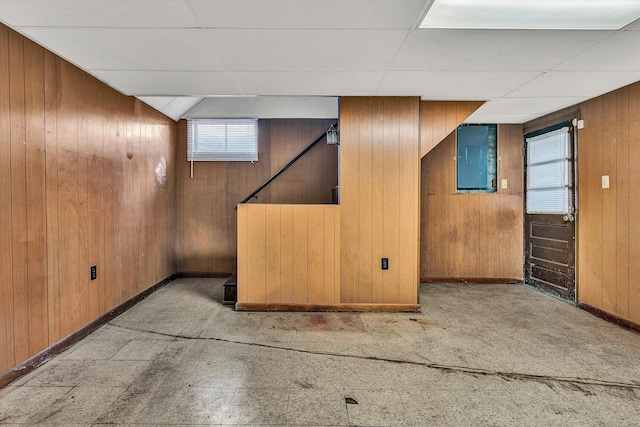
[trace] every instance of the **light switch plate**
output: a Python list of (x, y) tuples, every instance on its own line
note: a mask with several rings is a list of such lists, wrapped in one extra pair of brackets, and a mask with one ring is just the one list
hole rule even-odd
[(609, 179), (609, 175), (604, 175), (606, 176), (602, 176), (602, 188), (604, 189), (608, 189), (610, 186)]
[(501, 189), (507, 189), (508, 187), (508, 183), (507, 179), (502, 179), (501, 182)]

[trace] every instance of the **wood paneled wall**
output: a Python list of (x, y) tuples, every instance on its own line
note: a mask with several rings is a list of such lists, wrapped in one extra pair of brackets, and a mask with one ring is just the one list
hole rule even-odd
[[(640, 82), (580, 104), (580, 113), (586, 127), (578, 132), (578, 237), (577, 259), (578, 273), (578, 301), (640, 325), (640, 271), (638, 267), (640, 260), (640, 203), (639, 199), (640, 187)], [(610, 188), (602, 190), (601, 181), (603, 175), (610, 176)]]
[[(174, 122), (131, 97), (124, 96), (0, 23), (0, 374), (17, 365), (175, 272), (174, 242), (175, 154), (177, 136)], [(97, 264), (97, 280), (90, 282), (89, 267)]]
[(498, 188), (502, 179), (507, 179), (507, 189), (499, 188), (497, 193), (456, 194), (456, 143), (455, 132), (451, 134), (422, 159), (421, 206), (421, 256), (420, 275), (423, 280), (442, 279), (464, 280), (482, 278), (515, 279), (522, 280), (523, 274), (522, 258), (523, 250), (523, 142), (522, 125), (498, 125)]
[[(342, 97), (340, 113), (341, 146), (340, 161), (340, 196), (339, 219), (333, 224), (326, 224), (327, 210), (336, 207), (301, 206), (292, 212), (289, 205), (241, 206), (239, 212), (239, 305), (264, 304), (332, 304), (333, 308), (393, 310), (393, 306), (408, 310), (418, 308), (420, 197), (420, 125), (432, 149), (447, 130), (451, 131), (482, 103), (474, 102), (425, 102), (423, 112), (418, 97)], [(326, 283), (327, 274), (320, 278), (316, 258), (326, 259), (328, 252), (330, 257), (339, 254), (340, 260), (332, 265), (331, 272), (340, 274), (332, 281), (334, 292), (320, 291), (319, 283)], [(327, 226), (336, 226), (334, 235), (340, 248), (327, 252)], [(382, 257), (389, 258), (389, 270), (381, 270)], [(296, 266), (299, 278), (288, 267), (292, 261)], [(325, 223), (320, 223), (319, 209), (323, 209)], [(291, 247), (290, 239), (294, 241), (292, 254), (282, 249)], [(286, 233), (280, 228), (286, 223)], [(292, 223), (293, 235), (288, 234)]]
[(238, 303), (267, 304), (338, 304), (340, 295), (340, 207), (336, 205), (315, 205), (243, 204), (238, 206)]
[(444, 102), (440, 101), (420, 101), (420, 157), (422, 158), (441, 142), (476, 110), (483, 105), (484, 101), (469, 101), (465, 102), (459, 101)]
[[(237, 204), (265, 181), (328, 128), (336, 120), (296, 119), (259, 120), (259, 161), (253, 164), (246, 162), (194, 162), (194, 177), (190, 179), (190, 165), (186, 158), (186, 120), (178, 122), (177, 187), (177, 228), (176, 251), (179, 272), (216, 273), (226, 274), (236, 271), (237, 239)], [(328, 145), (321, 141), (301, 159), (260, 193), (257, 203), (331, 203), (331, 190), (337, 183), (337, 147)]]
[[(341, 248), (341, 303), (354, 303), (414, 304), (418, 303), (419, 172), (420, 163), (419, 150), (419, 97), (342, 97), (340, 105), (341, 156), (340, 160)], [(389, 270), (381, 270), (381, 257), (389, 258)]]
[[(270, 203), (287, 204), (307, 204), (332, 203), (332, 188), (338, 185), (338, 146), (330, 146), (323, 140), (265, 189), (270, 195)], [(270, 157), (271, 163), (270, 176), (277, 171), (338, 120), (320, 119), (291, 120), (270, 120), (271, 124), (270, 146), (271, 150)]]

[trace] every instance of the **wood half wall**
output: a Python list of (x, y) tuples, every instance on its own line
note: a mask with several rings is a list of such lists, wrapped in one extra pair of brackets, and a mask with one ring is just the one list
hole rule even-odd
[[(126, 97), (0, 23), (0, 374), (13, 368), (175, 272), (174, 242), (175, 154), (177, 136), (176, 123), (132, 97)], [(90, 265), (97, 265), (97, 280), (90, 281)]]
[(318, 205), (240, 204), (238, 208), (238, 302), (240, 306), (248, 303), (266, 306), (318, 304), (333, 305), (340, 302), (340, 207), (336, 205)]

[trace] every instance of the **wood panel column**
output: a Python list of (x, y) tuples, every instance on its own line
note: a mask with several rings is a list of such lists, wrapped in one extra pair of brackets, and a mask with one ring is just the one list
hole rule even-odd
[[(419, 128), (419, 118), (420, 106), (418, 97), (342, 97), (340, 108), (341, 148), (340, 160), (341, 244), (341, 303), (417, 304), (418, 300), (419, 178), (420, 159)], [(388, 270), (381, 270), (381, 258), (389, 258)]]

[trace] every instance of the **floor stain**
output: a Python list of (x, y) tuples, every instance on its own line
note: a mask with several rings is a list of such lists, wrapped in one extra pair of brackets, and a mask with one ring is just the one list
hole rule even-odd
[(176, 334), (171, 334), (125, 326), (109, 321), (109, 325), (127, 330), (184, 340), (211, 341), (250, 346), (307, 354), (383, 362), (419, 366), (444, 372), (482, 377), (497, 377), (505, 380), (532, 381), (547, 385), (557, 383), (590, 396), (591, 391), (584, 389), (583, 386), (596, 386), (621, 390), (628, 390), (633, 391), (640, 390), (640, 384), (601, 380), (589, 378), (552, 376), (510, 372), (496, 371), (463, 366), (448, 365), (415, 361), (368, 356), (306, 350), (260, 343), (236, 341), (222, 338), (210, 337), (195, 337)]
[(311, 326), (315, 327), (322, 326), (328, 326), (329, 324), (329, 320), (322, 314), (315, 314), (308, 317), (308, 322)]
[(426, 330), (427, 322), (424, 321), (416, 318), (410, 318), (409, 320), (414, 322), (418, 324), (422, 327), (423, 330)]
[(294, 382), (298, 385), (304, 389), (309, 389), (313, 388), (313, 384), (309, 382), (302, 380), (295, 380)]

